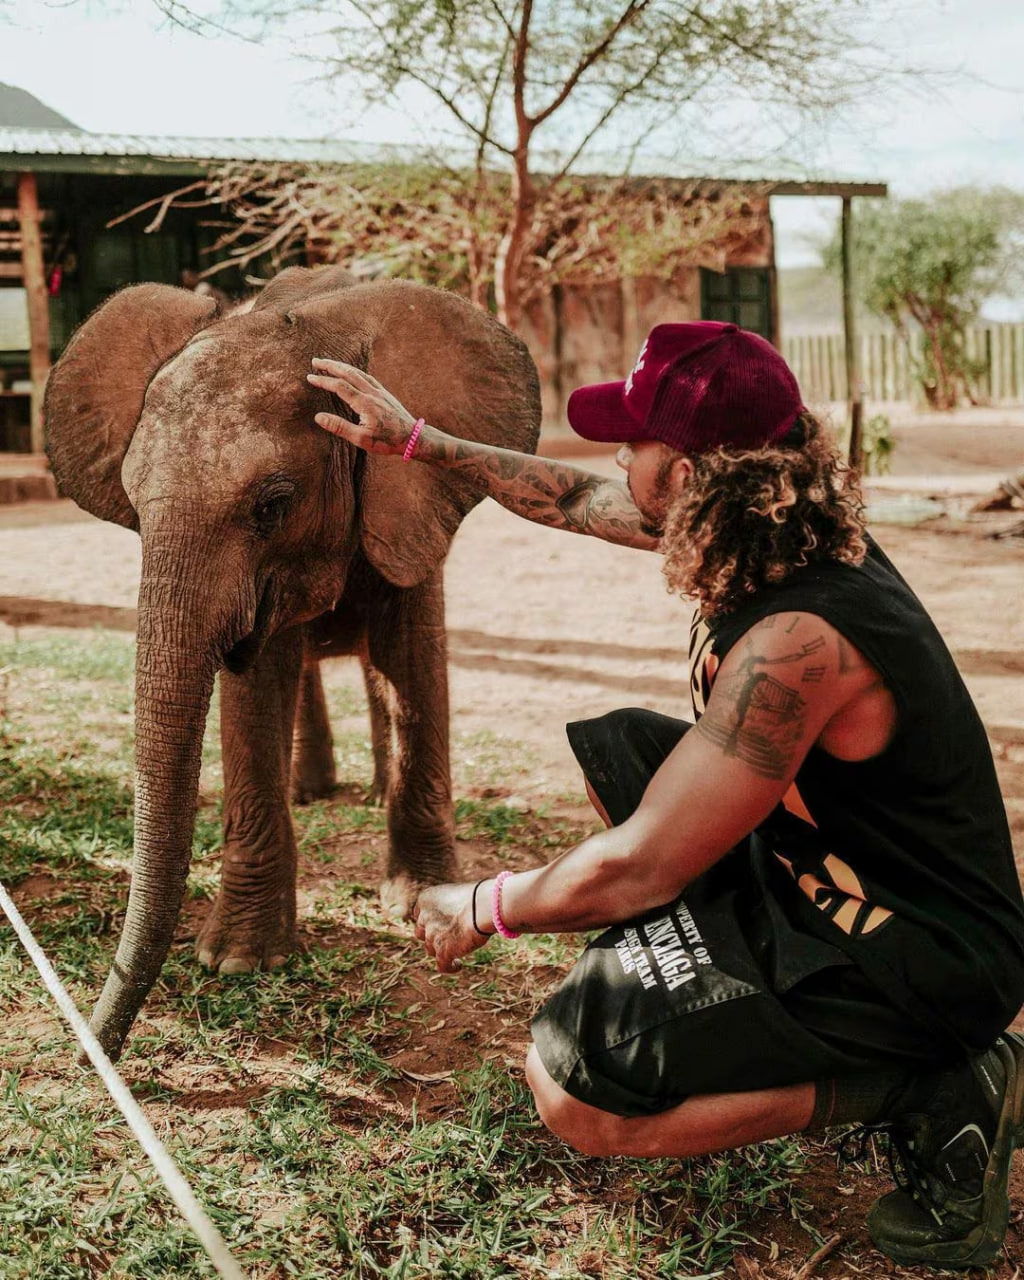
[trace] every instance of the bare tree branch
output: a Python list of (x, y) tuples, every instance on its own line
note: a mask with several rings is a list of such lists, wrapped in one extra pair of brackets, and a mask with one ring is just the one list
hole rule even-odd
[[(224, 11), (241, 30), (287, 29), (296, 14), (323, 17), (332, 24), (314, 51), (328, 74), (343, 75), (366, 104), (393, 99), (405, 85), (424, 89), (468, 141), (463, 177), (455, 154), (436, 159), (440, 190), (401, 180), (407, 240), (390, 240), (383, 255), (412, 269), (460, 278), (476, 299), (488, 281), (496, 290), (501, 318), (515, 327), (519, 307), (538, 279), (551, 277), (571, 261), (580, 271), (595, 245), (578, 231), (556, 230), (553, 197), (580, 204), (569, 192), (569, 176), (615, 116), (636, 125), (634, 144), (650, 125), (643, 115), (741, 86), (761, 100), (794, 102), (810, 111), (825, 110), (847, 86), (864, 84), (869, 64), (850, 19), (858, 0), (593, 0), (568, 6), (557, 0), (295, 0), (223, 0)], [(247, 244), (248, 261), (296, 253), (304, 235), (311, 254), (332, 256), (370, 239), (385, 196), (380, 173), (361, 181), (362, 205), (325, 177), (291, 175), (295, 205), (275, 193), (268, 173), (250, 190), (237, 174), (218, 196), (253, 233), (230, 242), (231, 253)], [(560, 158), (549, 175), (537, 161), (537, 131), (558, 113)], [(221, 21), (196, 18), (186, 0), (154, 0), (168, 17), (198, 30)], [(678, 198), (648, 196), (645, 218), (676, 219)], [(364, 230), (350, 236), (339, 210)], [(487, 168), (511, 160), (509, 176)], [(412, 190), (430, 207), (415, 209)]]
[(601, 132), (610, 119), (632, 96), (641, 91), (654, 73), (665, 56), (663, 49), (656, 58), (632, 84), (621, 90), (581, 140), (576, 148), (556, 173), (553, 180), (557, 181), (565, 177), (574, 166), (587, 145)]
[(208, 182), (204, 179), (194, 182), (183, 188), (174, 191), (166, 195), (152, 199), (107, 222), (106, 227), (111, 228), (156, 206), (160, 206), (158, 213), (145, 228), (145, 232), (154, 232), (160, 228), (170, 207), (203, 207), (205, 201), (186, 202), (182, 197), (196, 190), (206, 190)]
[(604, 39), (584, 54), (566, 79), (560, 91), (548, 105), (533, 118), (534, 125), (539, 125), (547, 119), (568, 99), (586, 71), (608, 54), (620, 32), (647, 6), (648, 0), (631, 0), (626, 8)]

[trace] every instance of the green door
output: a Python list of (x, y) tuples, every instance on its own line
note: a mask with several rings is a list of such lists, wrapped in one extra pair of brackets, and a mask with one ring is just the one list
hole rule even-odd
[(770, 269), (766, 267), (731, 267), (721, 273), (705, 269), (701, 269), (701, 319), (733, 323), (744, 329), (757, 333), (770, 341), (774, 341), (772, 317)]

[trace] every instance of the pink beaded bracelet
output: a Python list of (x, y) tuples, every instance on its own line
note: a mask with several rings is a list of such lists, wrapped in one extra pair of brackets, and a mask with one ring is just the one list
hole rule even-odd
[(403, 462), (409, 462), (413, 455), (421, 432), (425, 424), (425, 420), (421, 417), (415, 423), (402, 456)]
[(503, 883), (513, 874), (508, 871), (502, 871), (496, 876), (492, 886), (491, 899), (492, 920), (498, 933), (503, 937), (510, 940), (519, 938), (521, 934), (510, 929), (505, 922), (501, 912), (501, 891)]

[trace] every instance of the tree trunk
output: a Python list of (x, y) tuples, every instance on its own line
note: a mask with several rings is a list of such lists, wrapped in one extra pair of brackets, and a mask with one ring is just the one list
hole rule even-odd
[(941, 322), (928, 327), (927, 336), (932, 356), (932, 363), (935, 376), (935, 383), (931, 406), (940, 412), (955, 409), (958, 399), (956, 372), (949, 367), (944, 348)]
[(523, 263), (529, 248), (530, 232), (537, 199), (536, 189), (529, 173), (526, 148), (522, 147), (516, 152), (516, 165), (512, 183), (513, 214), (510, 224), (499, 245), (495, 261), (495, 287), (498, 320), (517, 332), (521, 318), (522, 276)]

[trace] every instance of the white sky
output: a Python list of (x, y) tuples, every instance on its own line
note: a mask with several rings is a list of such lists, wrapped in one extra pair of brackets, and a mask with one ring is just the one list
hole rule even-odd
[[(85, 129), (98, 132), (200, 136), (355, 137), (373, 140), (415, 141), (420, 129), (433, 127), (425, 99), (406, 99), (400, 110), (356, 118), (342, 93), (333, 96), (310, 80), (314, 69), (285, 43), (298, 34), (296, 24), (265, 44), (190, 34), (168, 23), (149, 0), (0, 0), (0, 81), (26, 89)], [(801, 159), (823, 175), (884, 179), (896, 196), (956, 185), (1002, 183), (1024, 191), (1024, 0), (867, 0), (866, 32), (902, 60), (959, 73), (929, 88), (896, 87), (800, 140)], [(816, 261), (807, 238), (826, 235), (838, 212), (838, 202), (783, 198), (773, 200), (780, 266)], [(740, 106), (749, 129), (758, 118), (756, 108)], [(767, 159), (764, 172), (770, 177), (779, 167)], [(212, 12), (214, 0), (199, 0), (198, 5)]]

